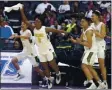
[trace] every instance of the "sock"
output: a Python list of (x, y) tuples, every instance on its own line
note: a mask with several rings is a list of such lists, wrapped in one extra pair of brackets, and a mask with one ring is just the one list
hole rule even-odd
[(98, 82), (97, 80), (98, 84), (99, 84), (103, 83), (102, 82), (100, 79)]
[(103, 80), (104, 83), (107, 83), (107, 80)]
[(57, 73), (55, 74), (58, 76), (61, 74), (60, 71)]
[(88, 80), (89, 83), (93, 83), (93, 80)]
[(21, 74), (21, 70), (20, 69), (16, 71), (19, 72), (17, 73)]
[(44, 78), (43, 76), (43, 80), (47, 80), (47, 79), (46, 75)]
[(48, 79), (51, 81), (51, 75)]

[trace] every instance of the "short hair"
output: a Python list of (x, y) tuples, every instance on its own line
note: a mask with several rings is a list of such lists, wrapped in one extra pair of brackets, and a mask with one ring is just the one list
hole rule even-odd
[(91, 19), (87, 17), (83, 17), (82, 19), (84, 19), (88, 22), (90, 22)]

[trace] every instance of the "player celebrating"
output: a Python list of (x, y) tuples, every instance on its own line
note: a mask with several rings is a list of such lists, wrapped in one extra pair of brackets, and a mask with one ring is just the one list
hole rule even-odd
[[(95, 10), (92, 15), (92, 19), (93, 23), (91, 25), (92, 29), (93, 28), (96, 35), (97, 46), (98, 48), (98, 53), (97, 53), (99, 65), (101, 72), (103, 80), (103, 83), (102, 83), (105, 87), (105, 89), (108, 89), (107, 78), (106, 73), (105, 60), (104, 61), (105, 57), (105, 51), (106, 43), (104, 39), (104, 38), (106, 35), (106, 27), (104, 23), (102, 22), (100, 22), (100, 15), (101, 15), (99, 11), (97, 10)], [(101, 87), (98, 87), (98, 89), (101, 89)]]
[(59, 84), (61, 80), (61, 75), (58, 67), (54, 59), (54, 50), (52, 45), (50, 41), (47, 37), (47, 33), (49, 32), (60, 33), (67, 33), (63, 30), (57, 30), (52, 28), (48, 28), (44, 26), (42, 26), (42, 23), (40, 19), (38, 18), (35, 19), (35, 23), (34, 23), (35, 25), (34, 26), (28, 22), (28, 21), (24, 13), (23, 7), (21, 7), (20, 10), (23, 21), (28, 25), (31, 30), (33, 30), (35, 38), (36, 38), (36, 43), (38, 47), (39, 51), (39, 57), (41, 64), (44, 68), (45, 70), (46, 76), (48, 79), (48, 88), (51, 88), (52, 86), (52, 80), (50, 75), (50, 71), (48, 66), (48, 62), (50, 66), (56, 73), (56, 83)]
[(82, 63), (81, 67), (85, 75), (88, 80), (88, 85), (89, 85), (87, 89), (96, 89), (96, 86), (94, 82), (93, 81), (93, 75), (92, 71), (94, 71), (95, 75), (96, 75), (97, 81), (99, 84), (100, 85), (101, 85), (101, 81), (96, 72), (93, 68), (94, 67), (92, 67), (95, 61), (95, 60), (97, 53), (96, 39), (95, 34), (92, 29), (93, 28), (89, 27), (90, 23), (89, 24), (90, 20), (89, 19), (85, 17), (85, 19), (84, 17), (81, 21), (81, 25), (83, 29), (83, 32), (80, 38), (81, 39), (77, 38), (76, 39), (75, 41), (71, 36), (71, 39), (70, 40), (74, 43), (78, 43), (84, 46), (85, 51), (84, 52), (82, 59)]
[(22, 42), (23, 46), (23, 51), (16, 56), (12, 59), (12, 62), (14, 66), (17, 70), (18, 72), (18, 76), (14, 79), (17, 80), (18, 80), (24, 77), (24, 76), (21, 72), (21, 70), (18, 64), (18, 61), (28, 58), (36, 71), (37, 72), (41, 75), (39, 76), (42, 76), (44, 81), (46, 80), (45, 74), (44, 76), (42, 69), (41, 71), (38, 66), (38, 61), (37, 63), (38, 60), (35, 49), (34, 43), (32, 37), (31, 31), (26, 28), (28, 27), (23, 21), (22, 23), (20, 33), (22, 35), (15, 35), (15, 34), (10, 37), (11, 38), (20, 38)]

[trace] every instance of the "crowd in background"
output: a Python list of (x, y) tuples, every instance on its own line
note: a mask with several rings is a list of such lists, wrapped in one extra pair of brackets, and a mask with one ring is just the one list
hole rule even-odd
[[(22, 2), (21, 0), (20, 4), (21, 2), (23, 4), (25, 9), (25, 13), (28, 19), (32, 24), (35, 19), (35, 17), (37, 17), (41, 19), (44, 26), (45, 25), (47, 27), (51, 27), (60, 30), (64, 30), (71, 33), (74, 38), (80, 37), (81, 33), (80, 21), (82, 17), (86, 15), (86, 17), (91, 18), (92, 12), (94, 10), (99, 10), (101, 13), (101, 21), (105, 23), (107, 28), (107, 38), (111, 38), (111, 1), (27, 1), (29, 2), (24, 1)], [(20, 29), (21, 21), (21, 16), (19, 11), (11, 11), (11, 13), (10, 14), (3, 11), (4, 10), (4, 6), (11, 6), (16, 4), (19, 3), (20, 2), (11, 1), (0, 1), (0, 22), (5, 22), (1, 24), (0, 23), (0, 27), (2, 27), (6, 25), (12, 27), (14, 33), (19, 33)], [(62, 34), (57, 34), (49, 33), (50, 39), (55, 49), (63, 40), (66, 40), (66, 44), (67, 42), (66, 38), (62, 38), (61, 35)], [(22, 49), (21, 46), (17, 49)], [(14, 43), (17, 44), (17, 43), (18, 42)], [(3, 36), (2, 38), (4, 38)], [(17, 46), (16, 44), (15, 46)]]

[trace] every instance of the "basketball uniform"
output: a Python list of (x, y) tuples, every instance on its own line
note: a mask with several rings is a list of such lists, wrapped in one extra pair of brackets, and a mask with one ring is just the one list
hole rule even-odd
[[(84, 47), (84, 51), (85, 49), (82, 59), (82, 63), (83, 63), (87, 65), (91, 65), (92, 66), (95, 62), (96, 57), (97, 53), (97, 49), (96, 42), (95, 34), (93, 32), (92, 41), (92, 46), (93, 47), (89, 48), (85, 46)], [(83, 29), (83, 41), (87, 41), (86, 32), (93, 29), (89, 27), (85, 32)]]
[(35, 28), (34, 31), (35, 40), (36, 44), (38, 47), (39, 52), (39, 56), (40, 62), (45, 62), (53, 60), (54, 56), (54, 54), (53, 56), (54, 51), (53, 47), (47, 35), (46, 30), (45, 28), (47, 27), (43, 26), (38, 30)]
[(38, 62), (36, 62), (35, 57), (36, 55), (37, 57), (36, 50), (34, 44), (34, 40), (33, 42), (31, 31), (27, 29), (28, 30), (23, 31), (21, 30), (20, 32), (21, 36), (28, 36), (26, 35), (30, 34), (30, 39), (28, 40), (29, 39), (25, 39), (21, 38), (22, 43), (23, 47), (23, 51), (18, 54), (16, 55), (18, 56), (16, 56), (19, 61), (22, 60), (24, 60), (28, 58), (30, 62), (33, 66), (33, 67), (37, 67), (38, 66)]
[[(98, 58), (103, 58), (104, 59), (105, 58), (105, 54), (106, 44), (105, 40), (98, 37), (96, 37), (97, 47), (98, 47), (97, 50), (98, 48), (98, 53), (97, 54)], [(101, 27), (103, 23), (104, 22), (101, 22), (97, 25), (96, 25), (93, 23), (91, 24), (91, 28), (95, 29), (93, 30), (98, 30), (99, 34), (101, 31)]]

